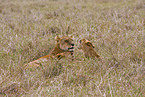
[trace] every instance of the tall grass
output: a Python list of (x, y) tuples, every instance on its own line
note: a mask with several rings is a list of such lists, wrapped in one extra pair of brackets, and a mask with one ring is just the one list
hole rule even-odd
[[(124, 97), (128, 96), (133, 97), (145, 97), (145, 25), (145, 0), (0, 0), (0, 95), (3, 96), (48, 96), (61, 96), (67, 97), (76, 96), (83, 97), (85, 96)], [(24, 70), (23, 65), (44, 55), (48, 54), (53, 47), (55, 42), (54, 38), (56, 35), (63, 36), (74, 36), (75, 47), (75, 61), (71, 62), (65, 59), (61, 60), (57, 63), (55, 59), (47, 63), (43, 63), (45, 66), (35, 69)], [(79, 39), (83, 38), (85, 38), (91, 41), (95, 46), (95, 50), (104, 58), (102, 62), (98, 60), (86, 59), (81, 51), (77, 49)]]

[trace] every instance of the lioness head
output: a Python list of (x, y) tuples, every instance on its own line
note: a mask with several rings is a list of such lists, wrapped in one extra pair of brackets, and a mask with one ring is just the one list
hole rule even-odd
[(61, 50), (68, 51), (70, 52), (73, 51), (74, 47), (74, 43), (72, 38), (70, 37), (65, 37), (67, 36), (63, 37), (60, 37), (56, 36), (56, 41), (59, 46)]

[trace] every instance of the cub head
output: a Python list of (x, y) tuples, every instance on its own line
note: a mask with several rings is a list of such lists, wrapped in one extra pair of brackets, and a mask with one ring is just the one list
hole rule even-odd
[(93, 48), (94, 48), (94, 45), (89, 41), (85, 39), (81, 39), (79, 42), (80, 44), (78, 48), (80, 49)]
[(74, 43), (72, 37), (66, 37), (68, 36), (62, 37), (55, 36), (57, 37), (55, 38), (58, 45), (61, 50), (72, 52), (71, 51), (73, 52), (74, 47)]

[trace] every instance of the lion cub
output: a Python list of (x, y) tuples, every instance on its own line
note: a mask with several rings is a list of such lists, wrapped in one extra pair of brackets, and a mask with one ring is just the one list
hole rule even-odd
[(46, 62), (50, 60), (51, 59), (55, 59), (55, 58), (59, 60), (64, 57), (69, 57), (70, 58), (71, 57), (73, 61), (73, 58), (74, 46), (73, 39), (70, 37), (66, 37), (68, 36), (62, 37), (58, 37), (58, 36), (55, 38), (56, 42), (55, 46), (49, 54), (45, 56), (43, 56), (38, 59), (28, 63), (24, 65), (24, 68), (38, 67), (38, 66), (42, 65), (43, 62)]
[(85, 57), (89, 58), (89, 57), (93, 58), (98, 57), (96, 58), (101, 59), (101, 56), (97, 54), (97, 53), (94, 49), (94, 48), (93, 44), (89, 41), (85, 39), (82, 39), (78, 42), (80, 42), (80, 44), (78, 48), (83, 50), (85, 55)]

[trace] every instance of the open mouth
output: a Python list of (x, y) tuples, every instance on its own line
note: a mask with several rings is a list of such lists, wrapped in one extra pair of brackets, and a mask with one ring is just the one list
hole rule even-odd
[(70, 47), (72, 48), (68, 48), (69, 53), (70, 52), (74, 52), (74, 46)]

